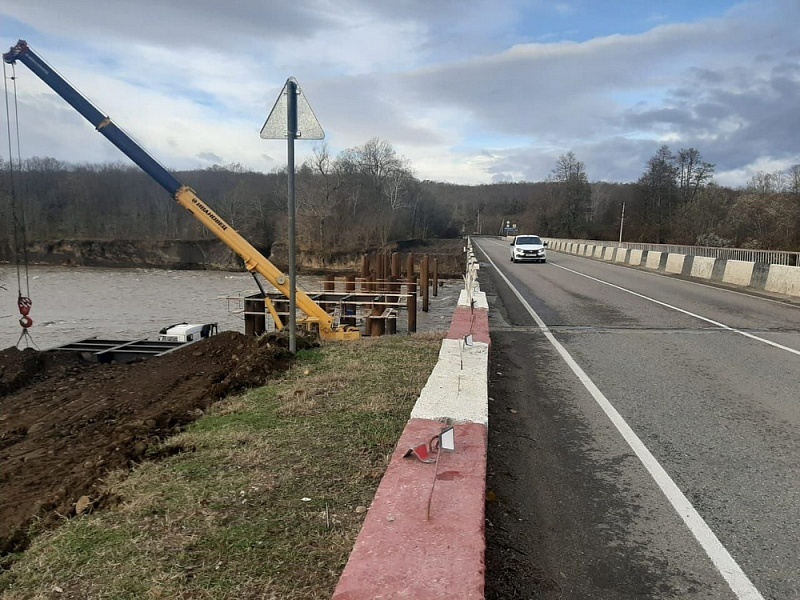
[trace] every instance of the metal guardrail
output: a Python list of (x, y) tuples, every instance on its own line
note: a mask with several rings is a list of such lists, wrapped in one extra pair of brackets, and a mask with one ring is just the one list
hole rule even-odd
[(656, 244), (592, 240), (583, 240), (556, 238), (546, 238), (550, 241), (555, 241), (567, 243), (578, 243), (641, 250), (663, 252), (732, 260), (738, 260), (766, 264), (775, 264), (793, 266), (800, 266), (800, 252), (761, 250), (680, 245)]

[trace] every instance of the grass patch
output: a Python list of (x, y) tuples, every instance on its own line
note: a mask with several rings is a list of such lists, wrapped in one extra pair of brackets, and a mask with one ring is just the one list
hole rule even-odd
[(323, 349), (299, 352), (296, 365), (269, 385), (216, 403), (206, 416), (153, 452), (167, 458), (142, 464), (133, 471), (111, 473), (105, 483), (106, 491), (121, 499), (116, 507), (70, 520), (54, 531), (40, 534), (10, 570), (0, 574), (2, 600), (37, 598), (102, 599), (160, 598), (225, 599), (271, 598), (292, 599), (330, 598), (365, 516), (358, 507), (369, 505), (417, 397), (437, 360), (442, 334), (367, 338), (357, 343), (327, 344)]

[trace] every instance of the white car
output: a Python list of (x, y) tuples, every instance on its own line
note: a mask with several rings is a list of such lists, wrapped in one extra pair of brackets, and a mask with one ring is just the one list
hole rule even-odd
[(511, 243), (511, 262), (526, 261), (539, 262), (546, 263), (546, 250), (547, 242), (543, 242), (539, 236), (533, 235), (517, 235)]

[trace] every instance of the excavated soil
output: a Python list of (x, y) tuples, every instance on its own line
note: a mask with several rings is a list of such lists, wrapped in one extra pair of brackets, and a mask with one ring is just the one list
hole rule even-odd
[[(11, 348), (0, 351), (0, 557), (26, 548), (29, 527), (35, 518), (44, 527), (84, 510), (100, 507), (114, 500), (100, 494), (100, 479), (111, 470), (129, 467), (142, 459), (148, 449), (203, 415), (211, 403), (235, 391), (264, 384), (271, 375), (286, 368), (291, 361), (285, 335), (272, 334), (252, 339), (235, 332), (226, 332), (185, 347), (164, 356), (127, 364), (102, 364), (82, 359), (79, 354), (65, 351), (49, 352)], [(298, 348), (314, 343), (298, 337)]]

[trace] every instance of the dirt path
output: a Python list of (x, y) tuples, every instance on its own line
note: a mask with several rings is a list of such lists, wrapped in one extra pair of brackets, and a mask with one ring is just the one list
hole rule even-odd
[[(232, 392), (264, 383), (272, 374), (286, 367), (291, 361), (283, 336), (271, 335), (251, 339), (234, 332), (226, 332), (158, 358), (119, 366), (85, 362), (77, 353), (8, 349), (0, 351), (0, 556), (26, 548), (29, 527), (34, 520), (44, 527), (84, 510), (114, 502), (98, 493), (100, 480), (108, 471), (136, 463), (159, 441), (202, 415), (210, 403)], [(298, 340), (298, 348), (309, 341)]]

